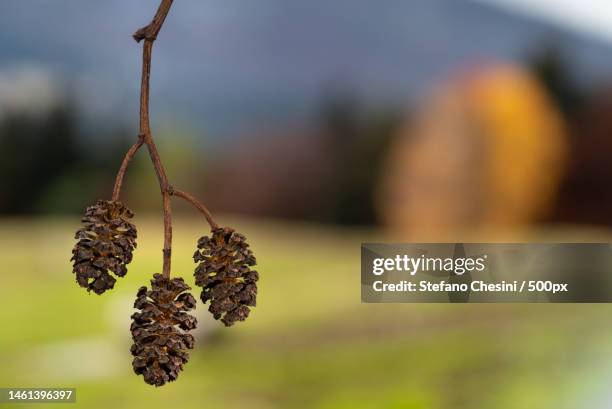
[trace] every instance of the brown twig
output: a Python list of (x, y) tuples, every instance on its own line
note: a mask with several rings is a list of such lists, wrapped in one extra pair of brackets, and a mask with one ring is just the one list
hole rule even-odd
[(155, 41), (160, 30), (168, 14), (174, 0), (162, 0), (160, 5), (155, 16), (150, 24), (138, 30), (133, 34), (133, 38), (138, 42), (144, 39)]
[(129, 149), (124, 158), (121, 165), (116, 177), (112, 195), (112, 201), (118, 201), (123, 182), (125, 174), (127, 170), (129, 164), (137, 152), (144, 143), (144, 137), (139, 137), (138, 141)]
[(142, 145), (146, 144), (158, 180), (162, 197), (164, 226), (163, 275), (169, 278), (171, 266), (172, 227), (172, 212), (170, 196), (175, 195), (183, 198), (190, 202), (203, 213), (208, 222), (213, 229), (218, 227), (207, 208), (190, 194), (179, 190), (174, 190), (168, 181), (167, 175), (152, 135), (150, 124), (149, 105), (151, 65), (153, 45), (172, 6), (173, 0), (162, 0), (151, 23), (135, 32), (133, 38), (138, 42), (144, 40), (141, 86), (140, 107), (139, 139), (126, 154), (117, 175), (112, 197), (116, 201), (119, 197), (124, 177), (129, 163)]
[(192, 195), (184, 191), (175, 188), (171, 188), (170, 193), (175, 196), (177, 196), (184, 199), (190, 203), (195, 207), (203, 214), (210, 226), (212, 230), (216, 229), (220, 226), (214, 221), (210, 211), (206, 207), (206, 206), (199, 201)]
[(143, 135), (146, 144), (158, 179), (162, 196), (164, 228), (163, 267), (162, 274), (166, 277), (170, 277), (171, 263), (172, 227), (172, 214), (168, 188), (169, 185), (166, 173), (151, 133), (149, 110), (150, 82), (151, 65), (153, 44), (162, 25), (169, 11), (172, 4), (172, 0), (162, 0), (157, 12), (152, 22), (147, 26), (139, 30), (133, 36), (137, 40), (144, 38), (140, 106), (140, 130), (139, 135)]
[[(143, 49), (143, 61), (140, 106), (140, 134), (144, 136), (144, 140), (146, 145), (158, 179), (162, 196), (164, 228), (163, 267), (162, 275), (170, 277), (171, 261), (172, 229), (172, 214), (168, 188), (169, 185), (166, 173), (152, 135), (150, 127), (149, 109), (150, 79), (152, 51), (154, 39), (149, 38), (145, 38)], [(162, 1), (162, 5), (167, 1)]]

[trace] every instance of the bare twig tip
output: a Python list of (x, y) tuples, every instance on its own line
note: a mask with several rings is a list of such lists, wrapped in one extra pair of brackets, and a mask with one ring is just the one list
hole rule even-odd
[(136, 31), (132, 36), (136, 42), (140, 43), (143, 40), (155, 41), (156, 39), (156, 35), (151, 33), (154, 29), (155, 28), (150, 25), (147, 26), (142, 28)]

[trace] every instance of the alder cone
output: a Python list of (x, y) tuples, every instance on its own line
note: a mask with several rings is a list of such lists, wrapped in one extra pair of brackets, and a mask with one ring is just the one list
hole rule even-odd
[(110, 272), (117, 276), (122, 277), (127, 273), (127, 264), (131, 263), (133, 250), (136, 246), (137, 231), (134, 225), (129, 221), (133, 216), (133, 212), (121, 202), (98, 200), (96, 204), (87, 208), (85, 215), (82, 220), (84, 226), (77, 231), (75, 237), (78, 241), (72, 251), (73, 271), (76, 275), (76, 281), (82, 287), (97, 294), (101, 294), (114, 287), (116, 280)]
[(199, 263), (195, 270), (196, 285), (202, 286), (201, 300), (205, 303), (210, 301), (209, 310), (217, 320), (221, 320), (227, 327), (231, 326), (237, 321), (244, 321), (250, 313), (250, 307), (256, 306), (258, 273), (249, 267), (256, 265), (256, 260), (246, 241), (246, 237), (228, 227), (212, 229), (212, 237), (204, 236), (198, 240), (198, 249), (194, 254), (194, 261)]
[(140, 310), (132, 315), (131, 333), (134, 343), (131, 348), (131, 352), (134, 357), (132, 364), (135, 373), (143, 376), (145, 382), (155, 386), (162, 386), (167, 382), (174, 381), (187, 362), (189, 357), (187, 350), (194, 348), (194, 337), (187, 332), (195, 328), (197, 323), (196, 318), (186, 312), (195, 308), (196, 300), (190, 293), (186, 293), (190, 288), (181, 277), (170, 279), (156, 273), (151, 281), (151, 291), (143, 286), (138, 291), (134, 307)]

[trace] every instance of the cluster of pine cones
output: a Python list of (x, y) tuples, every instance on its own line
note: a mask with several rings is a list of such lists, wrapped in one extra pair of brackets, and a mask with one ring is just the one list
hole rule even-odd
[[(131, 333), (134, 342), (131, 348), (134, 373), (143, 376), (146, 383), (159, 386), (176, 379), (188, 359), (188, 351), (194, 347), (194, 337), (188, 332), (196, 328), (196, 318), (187, 312), (196, 307), (196, 299), (187, 291), (191, 289), (182, 278), (170, 278), (156, 273), (151, 281), (151, 288), (141, 287), (138, 291), (134, 307), (140, 310), (132, 315)], [(231, 326), (237, 321), (244, 321), (256, 304), (258, 273), (250, 268), (257, 263), (244, 237), (229, 227), (213, 229), (211, 237), (205, 236), (199, 239), (194, 257), (195, 262), (199, 263), (195, 271), (195, 284), (203, 288), (200, 297), (203, 303), (210, 302), (209, 310), (215, 319), (223, 322), (225, 326)], [(72, 252), (73, 270), (78, 285), (99, 295), (113, 288), (117, 277), (125, 276), (136, 245), (137, 231), (131, 221), (133, 214), (122, 202), (99, 200), (95, 205), (88, 207), (82, 220), (83, 225), (74, 236), (78, 240)]]

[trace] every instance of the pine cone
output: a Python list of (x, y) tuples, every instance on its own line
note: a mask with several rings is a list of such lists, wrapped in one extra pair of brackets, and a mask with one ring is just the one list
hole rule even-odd
[(132, 261), (132, 253), (136, 245), (137, 232), (135, 226), (129, 221), (133, 216), (133, 212), (122, 203), (118, 201), (110, 201), (98, 200), (96, 204), (87, 208), (85, 215), (82, 220), (84, 226), (76, 232), (75, 238), (79, 240), (72, 251), (73, 271), (76, 275), (76, 280), (80, 286), (97, 294), (101, 294), (114, 287), (116, 280), (109, 272), (113, 272), (116, 276), (123, 277), (127, 272), (127, 265)]
[(134, 343), (131, 348), (134, 372), (138, 375), (142, 374), (146, 383), (157, 386), (161, 386), (176, 379), (183, 366), (188, 360), (189, 356), (186, 350), (194, 348), (194, 337), (186, 332), (195, 328), (197, 323), (196, 318), (186, 312), (195, 308), (196, 302), (192, 294), (183, 292), (191, 288), (180, 278), (169, 279), (160, 274), (155, 274), (151, 282), (151, 291), (143, 286), (138, 291), (134, 307), (142, 310), (132, 315), (131, 331)]
[(198, 240), (198, 249), (193, 255), (195, 263), (200, 262), (195, 271), (196, 285), (202, 286), (201, 300), (205, 303), (210, 300), (209, 310), (217, 320), (221, 320), (228, 327), (232, 325), (237, 321), (244, 321), (250, 313), (249, 307), (254, 307), (256, 303), (257, 287), (256, 283), (259, 278), (257, 271), (250, 270), (250, 266), (256, 265), (256, 260), (244, 236), (227, 227), (223, 228), (217, 228), (212, 231), (212, 237), (204, 236)]

